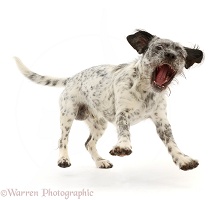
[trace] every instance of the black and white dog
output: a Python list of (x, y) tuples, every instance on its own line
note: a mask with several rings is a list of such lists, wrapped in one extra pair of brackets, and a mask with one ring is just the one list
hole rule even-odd
[(117, 144), (111, 149), (110, 154), (116, 156), (123, 156), (130, 155), (132, 151), (129, 132), (130, 126), (148, 118), (152, 119), (156, 126), (157, 132), (163, 142), (171, 155), (174, 162), (180, 169), (185, 170), (196, 168), (198, 166), (198, 162), (180, 151), (175, 142), (172, 134), (171, 127), (167, 119), (165, 94), (169, 85), (175, 76), (182, 73), (184, 68), (189, 68), (195, 63), (200, 63), (203, 58), (203, 52), (198, 49), (193, 49), (185, 47), (177, 43), (167, 39), (162, 39), (147, 32), (139, 30), (134, 34), (128, 36), (127, 39), (130, 44), (141, 56), (131, 63), (116, 65), (103, 65), (90, 68), (79, 73), (71, 78), (55, 78), (46, 76), (42, 76), (33, 72), (26, 68), (18, 58), (15, 59), (19, 68), (24, 75), (31, 80), (42, 85), (55, 86), (64, 86), (65, 88), (60, 97), (60, 122), (62, 133), (59, 143), (59, 149), (60, 153), (58, 163), (59, 166), (65, 168), (71, 165), (68, 155), (68, 138), (73, 120), (83, 120), (88, 124), (90, 131), (90, 135), (85, 144), (86, 147), (95, 162), (97, 167), (102, 168), (110, 168), (113, 166), (110, 162), (99, 155), (96, 146), (97, 141), (103, 134), (107, 126), (107, 121), (112, 123), (117, 127), (118, 139)]

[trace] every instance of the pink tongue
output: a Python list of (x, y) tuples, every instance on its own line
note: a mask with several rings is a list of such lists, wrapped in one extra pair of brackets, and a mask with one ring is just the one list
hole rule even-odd
[(167, 82), (166, 78), (167, 74), (167, 69), (164, 67), (162, 67), (158, 72), (156, 76), (156, 80), (155, 80), (158, 85), (161, 86), (166, 82)]

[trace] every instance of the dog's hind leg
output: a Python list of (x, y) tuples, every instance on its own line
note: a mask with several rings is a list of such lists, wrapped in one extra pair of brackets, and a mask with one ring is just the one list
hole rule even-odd
[(68, 154), (68, 146), (67, 148), (68, 142), (68, 138), (69, 134), (73, 121), (76, 117), (77, 116), (78, 108), (77, 104), (72, 101), (72, 98), (69, 98), (67, 93), (65, 92), (64, 91), (60, 99), (60, 108), (61, 106), (60, 113), (60, 124), (62, 133), (59, 142), (59, 155), (58, 166), (63, 168), (70, 167), (71, 165)]
[(90, 115), (86, 120), (86, 122), (90, 130), (90, 135), (87, 140), (85, 144), (85, 146), (88, 151), (91, 155), (92, 158), (95, 162), (97, 167), (106, 169), (107, 168), (111, 168), (114, 166), (107, 160), (102, 158), (98, 153), (96, 148), (96, 144), (103, 134), (107, 126), (107, 122), (102, 118), (99, 119), (91, 114)]

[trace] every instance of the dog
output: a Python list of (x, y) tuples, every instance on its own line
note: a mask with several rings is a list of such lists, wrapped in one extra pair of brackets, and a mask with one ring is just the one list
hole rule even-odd
[(84, 120), (87, 124), (90, 130), (90, 134), (85, 144), (85, 146), (98, 168), (113, 168), (112, 162), (101, 157), (96, 148), (96, 143), (102, 136), (107, 126), (107, 122), (110, 122), (116, 126), (118, 136), (118, 140), (116, 144), (109, 153), (114, 156), (126, 156), (132, 154), (132, 148), (130, 138), (130, 126), (150, 117), (156, 126), (157, 133), (171, 155), (174, 163), (182, 170), (190, 170), (195, 168), (199, 165), (198, 161), (186, 155), (180, 151), (173, 137), (170, 123), (167, 118), (165, 97), (170, 84), (175, 77), (182, 73), (184, 68), (189, 69), (194, 63), (201, 63), (204, 56), (202, 51), (197, 48), (189, 48), (168, 39), (162, 39), (143, 30), (138, 30), (133, 34), (127, 36), (127, 40), (132, 47), (138, 52), (139, 56), (136, 60), (130, 63), (117, 65), (106, 65), (96, 66), (85, 70), (69, 78), (56, 78), (40, 75), (31, 71), (23, 64), (19, 58), (15, 57), (16, 62), (21, 72), (29, 79), (39, 84), (43, 85), (59, 87), (65, 87), (60, 97), (60, 124), (62, 132), (59, 142), (59, 155), (58, 166), (64, 168), (72, 166), (68, 154), (68, 138), (73, 120)]

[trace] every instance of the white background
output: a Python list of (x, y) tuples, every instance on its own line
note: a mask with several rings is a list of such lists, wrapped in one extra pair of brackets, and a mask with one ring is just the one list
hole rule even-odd
[[(218, 36), (217, 21), (218, 17), (216, 1), (194, 0), (171, 1), (151, 0), (108, 1), (40, 0), (34, 1), (26, 0), (0, 0), (0, 81), (1, 93), (0, 102), (0, 190), (11, 188), (29, 191), (39, 191), (39, 196), (33, 199), (41, 199), (41, 189), (61, 190), (63, 191), (88, 189), (94, 191), (94, 196), (85, 199), (113, 199), (126, 197), (144, 199), (180, 199), (203, 198), (216, 199), (218, 195), (216, 190), (217, 186), (217, 124), (217, 56)], [(133, 33), (136, 28), (144, 29), (151, 33), (163, 38), (168, 38), (190, 47), (198, 44), (205, 53), (204, 63), (184, 71), (187, 78), (177, 77), (178, 82), (171, 86), (171, 94), (168, 98), (168, 116), (172, 126), (174, 136), (180, 149), (185, 153), (199, 160), (200, 166), (193, 170), (185, 172), (178, 169), (174, 164), (156, 133), (154, 125), (149, 120), (131, 127), (133, 152), (130, 156), (122, 158), (113, 157), (108, 153), (116, 142), (116, 130), (111, 124), (97, 146), (100, 154), (111, 161), (114, 165), (113, 169), (105, 170), (97, 169), (85, 148), (84, 144), (89, 135), (87, 126), (82, 122), (74, 121), (69, 140), (69, 150), (72, 166), (66, 169), (62, 169), (57, 166), (58, 152), (57, 146), (60, 135), (58, 99), (62, 89), (45, 87), (37, 85), (24, 78), (18, 70), (12, 57), (17, 55), (32, 70), (41, 74), (62, 77), (67, 77), (94, 65), (105, 64), (117, 64), (131, 61), (138, 56), (126, 40), (126, 36)], [(43, 199), (64, 199), (64, 197), (47, 197)], [(21, 199), (32, 199), (26, 196)], [(15, 199), (15, 197), (4, 197), (10, 199)]]

